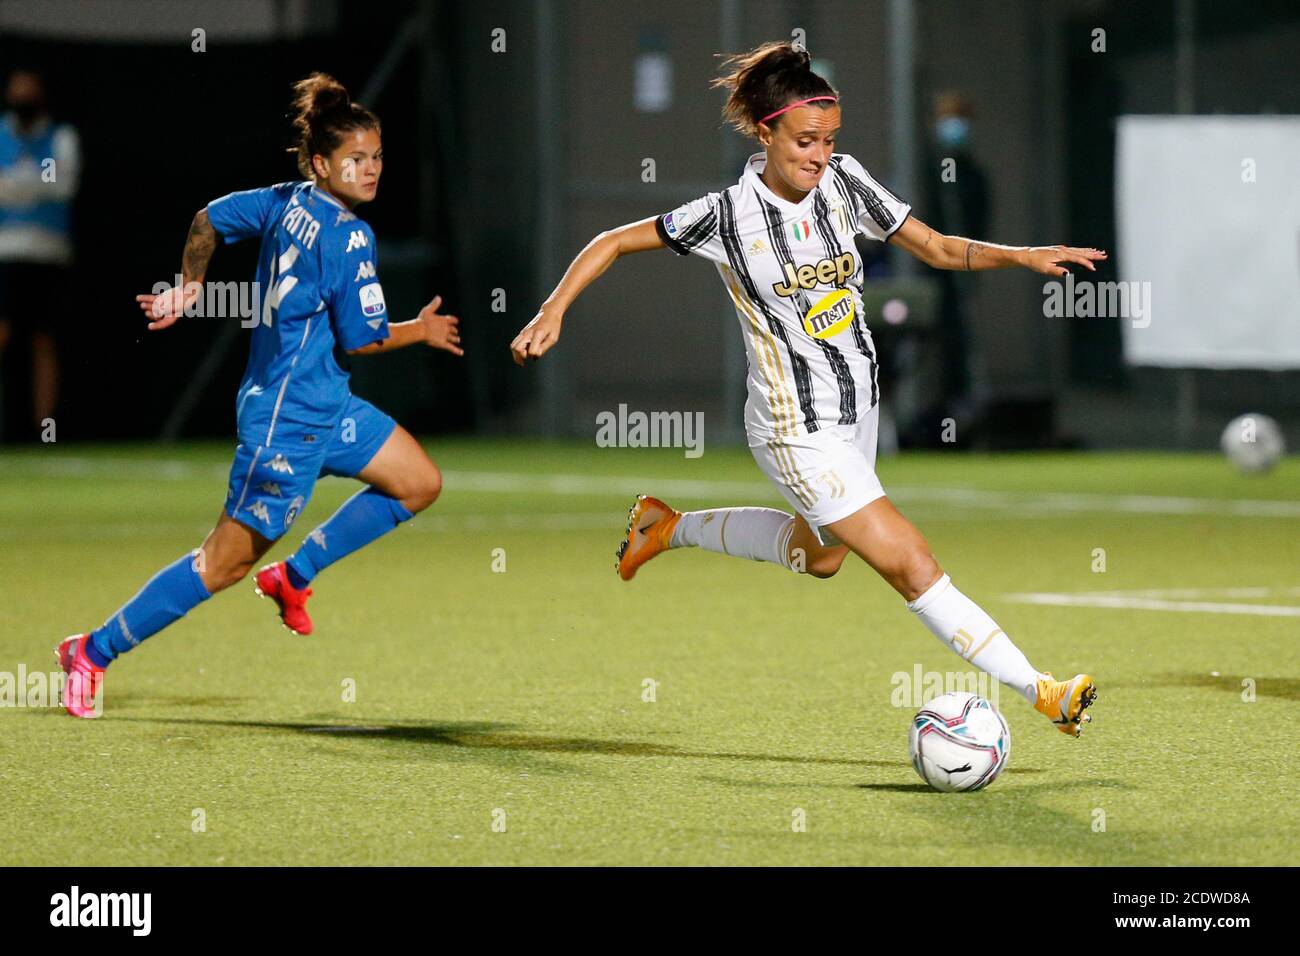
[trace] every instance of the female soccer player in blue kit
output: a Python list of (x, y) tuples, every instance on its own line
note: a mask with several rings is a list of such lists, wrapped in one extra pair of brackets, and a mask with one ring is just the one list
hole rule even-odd
[(262, 242), (256, 277), (263, 305), (237, 398), (238, 441), (224, 511), (201, 547), (164, 568), (97, 630), (65, 638), (56, 651), (67, 678), (64, 706), (75, 717), (98, 717), (103, 673), (109, 664), (216, 593), (242, 580), (307, 505), (318, 477), (328, 474), (359, 478), (366, 486), (314, 531), (288, 560), (263, 567), (256, 575), (257, 592), (276, 601), (285, 626), (304, 635), (313, 629), (305, 608), (316, 573), (371, 542), (430, 505), (440, 493), (441, 473), (414, 438), (388, 415), (350, 392), (347, 355), (375, 354), (421, 343), (462, 356), (457, 317), (438, 314), (438, 296), (412, 320), (390, 325), (375, 267), (375, 236), (352, 210), (375, 197), (383, 163), (379, 121), (331, 77), (318, 73), (294, 84), (298, 167), (306, 180), (229, 194), (196, 213), (184, 250), (182, 286), (137, 299), (155, 331), (170, 327), (200, 295), (206, 270), (219, 238), (228, 243), (258, 236)]

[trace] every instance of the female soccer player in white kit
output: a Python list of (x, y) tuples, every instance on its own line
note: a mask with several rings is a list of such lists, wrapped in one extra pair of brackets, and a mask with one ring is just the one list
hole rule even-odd
[(558, 341), (564, 314), (579, 293), (623, 254), (667, 247), (680, 255), (699, 255), (714, 263), (736, 307), (747, 348), (748, 375), (745, 423), (752, 454), (796, 514), (765, 508), (731, 508), (679, 513), (658, 499), (641, 495), (631, 510), (627, 536), (618, 549), (618, 572), (629, 581), (643, 563), (665, 550), (688, 546), (777, 564), (824, 579), (835, 574), (851, 550), (878, 572), (937, 637), (965, 659), (1016, 690), (1067, 734), (1078, 737), (1096, 694), (1095, 681), (1084, 673), (1062, 682), (1036, 670), (986, 612), (956, 588), (932, 555), (922, 534), (892, 506), (875, 472), (879, 396), (876, 353), (861, 311), (862, 268), (853, 241), (855, 233), (897, 245), (935, 269), (976, 270), (1021, 266), (1046, 275), (1065, 275), (1064, 262), (1092, 269), (1104, 252), (1062, 246), (1010, 247), (938, 234), (911, 215), (911, 208), (879, 183), (851, 156), (833, 152), (842, 116), (837, 92), (810, 68), (809, 54), (786, 43), (770, 43), (725, 61), (732, 72), (713, 83), (731, 91), (723, 113), (732, 124), (761, 143), (763, 151), (750, 157), (738, 184), (687, 203), (671, 212), (603, 232), (577, 256), (550, 297), (511, 345), (516, 363), (541, 357)]

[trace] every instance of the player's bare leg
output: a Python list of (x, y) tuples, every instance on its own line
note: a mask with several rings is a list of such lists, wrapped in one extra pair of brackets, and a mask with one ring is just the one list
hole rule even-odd
[(1023, 654), (984, 610), (959, 591), (940, 567), (921, 532), (896, 509), (886, 497), (880, 497), (849, 517), (830, 524), (828, 529), (896, 589), (932, 633), (963, 658), (1019, 692), (1063, 732), (1077, 737), (1090, 717), (1085, 712), (1097, 696), (1094, 680), (1084, 673), (1064, 682), (1034, 669)]
[(442, 476), (437, 466), (411, 434), (399, 424), (357, 478), (398, 501), (412, 513), (417, 513), (432, 505), (439, 495), (442, 487)]
[(205, 586), (212, 595), (231, 586), (245, 578), (259, 559), (271, 548), (273, 542), (223, 512), (196, 555), (197, 568)]
[(38, 432), (43, 428), (46, 421), (53, 418), (57, 406), (60, 378), (57, 348), (53, 336), (46, 331), (36, 331), (32, 337), (32, 376), (34, 425)]

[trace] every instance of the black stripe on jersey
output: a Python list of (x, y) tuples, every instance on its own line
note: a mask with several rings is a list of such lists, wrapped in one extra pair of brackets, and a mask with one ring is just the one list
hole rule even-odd
[(880, 229), (888, 233), (896, 224), (894, 216), (884, 205), (879, 195), (869, 186), (843, 168), (841, 160), (832, 156), (830, 163), (837, 173), (841, 175), (853, 193), (861, 200), (864, 207)]
[[(814, 200), (816, 226), (826, 248), (828, 257), (834, 259), (844, 251), (830, 220), (830, 210), (822, 194), (818, 192)], [(877, 365), (874, 353), (863, 331), (865, 324), (864, 318), (859, 312), (851, 326), (857, 350), (868, 359), (871, 388), (871, 407), (876, 406), (878, 399), (877, 374)]]
[(668, 234), (663, 222), (665, 214), (658, 216), (655, 220), (655, 228), (660, 238), (668, 249), (679, 255), (685, 256), (689, 254), (689, 250), (680, 244), (678, 240)]
[(732, 270), (737, 276), (746, 295), (764, 314), (771, 332), (785, 348), (794, 377), (805, 427), (809, 433), (819, 430), (812, 390), (812, 381), (806, 360), (792, 348), (784, 326), (768, 307), (753, 282), (741, 247), (732, 199), (728, 192), (723, 192), (718, 208), (719, 222), (719, 234)]
[(832, 158), (831, 163), (837, 174), (832, 177), (837, 191), (847, 208), (847, 212), (855, 226), (860, 215), (858, 197), (844, 184), (848, 174), (841, 171), (836, 159)]
[(705, 216), (690, 225), (675, 238), (669, 235), (664, 224), (664, 219), (668, 214), (664, 214), (656, 218), (655, 223), (656, 230), (662, 241), (674, 252), (680, 255), (686, 255), (706, 242), (715, 234), (717, 225), (716, 210), (711, 210)]
[(706, 215), (691, 225), (678, 236), (679, 242), (688, 249), (695, 249), (706, 243), (717, 231), (717, 216), (715, 210), (710, 210)]
[[(811, 340), (819, 346), (836, 377), (840, 401), (840, 411), (839, 424), (851, 424), (857, 421), (856, 400), (856, 386), (848, 365), (838, 347), (827, 341), (809, 335)], [(779, 210), (765, 200), (761, 200), (769, 236), (781, 264), (789, 263), (796, 268), (791, 250), (785, 236), (783, 218)], [(794, 301), (801, 327), (809, 307), (806, 296), (799, 290)]]

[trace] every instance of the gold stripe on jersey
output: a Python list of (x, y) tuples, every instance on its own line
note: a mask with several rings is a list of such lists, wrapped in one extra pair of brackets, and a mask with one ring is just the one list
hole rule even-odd
[(747, 297), (739, 287), (729, 267), (721, 266), (722, 271), (729, 291), (737, 307), (749, 320), (753, 335), (755, 355), (768, 388), (768, 402), (777, 434), (796, 435), (794, 402), (786, 385), (785, 375), (775, 342), (771, 335), (763, 330)]
[[(794, 401), (788, 390), (780, 357), (773, 337), (762, 328), (748, 298), (739, 287), (730, 268), (724, 265), (721, 270), (731, 295), (738, 309), (749, 319), (756, 359), (760, 371), (768, 389), (770, 409), (778, 436), (794, 436), (797, 432), (794, 422), (796, 415)], [(777, 438), (767, 443), (784, 482), (808, 508), (814, 504), (817, 496), (800, 476), (795, 465), (793, 453)], [(778, 388), (769, 364), (775, 368), (782, 385)]]
[[(795, 403), (786, 383), (784, 372), (774, 338), (762, 328), (747, 296), (739, 287), (729, 267), (722, 266), (721, 271), (737, 308), (749, 319), (756, 358), (770, 395), (769, 404), (778, 437), (767, 444), (784, 482), (806, 507), (812, 507), (818, 498), (807, 481), (800, 476), (792, 451), (783, 444), (782, 437), (797, 435)], [(769, 363), (774, 366), (779, 376), (780, 388), (776, 386)]]
[(795, 460), (793, 451), (778, 437), (766, 442), (786, 484), (805, 506), (811, 508), (816, 502), (818, 495), (806, 479), (800, 476)]

